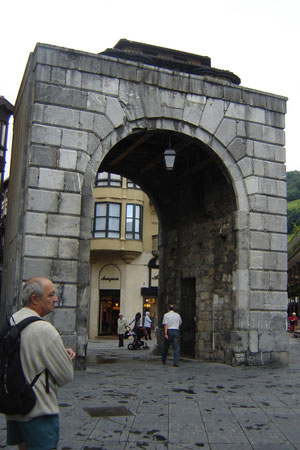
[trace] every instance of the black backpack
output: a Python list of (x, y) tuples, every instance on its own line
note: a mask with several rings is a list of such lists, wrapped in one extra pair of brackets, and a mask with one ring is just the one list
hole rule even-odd
[[(23, 320), (17, 324), (4, 327), (0, 333), (0, 413), (11, 415), (19, 414), (24, 415), (28, 414), (32, 409), (36, 402), (36, 398), (32, 388), (35, 383), (41, 374), (37, 374), (30, 384), (27, 380), (24, 375), (21, 363), (20, 352), (21, 333), (24, 328), (31, 323), (43, 319), (33, 316)], [(46, 389), (49, 393), (47, 370), (46, 372)]]

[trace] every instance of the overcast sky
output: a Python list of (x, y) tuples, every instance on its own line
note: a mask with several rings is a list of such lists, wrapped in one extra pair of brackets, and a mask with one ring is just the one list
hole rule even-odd
[(241, 78), (241, 85), (250, 88), (288, 97), (288, 112), (286, 116), (286, 132), (287, 170), (300, 170), (299, 144), (297, 135), (300, 99), (299, 81), (300, 61), (298, 49), (300, 41), (300, 0), (154, 0), (146, 2), (141, 0), (84, 0), (52, 0), (48, 2), (40, 0), (11, 0), (1, 4), (1, 30), (2, 42), (1, 47), (0, 94), (14, 105), (29, 54), (33, 51), (37, 42), (50, 44), (94, 53), (98, 53), (112, 47), (122, 38), (180, 50), (210, 57), (212, 67), (233, 72)]

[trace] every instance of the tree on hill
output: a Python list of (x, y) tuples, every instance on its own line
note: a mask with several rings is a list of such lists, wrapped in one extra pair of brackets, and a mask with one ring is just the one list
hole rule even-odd
[[(287, 198), (288, 202), (292, 202), (292, 201), (300, 199), (300, 171), (295, 171), (288, 172), (286, 177), (287, 181)], [(292, 205), (288, 205), (287, 217), (288, 221), (288, 234), (293, 234), (297, 229), (300, 225), (300, 207), (297, 202)]]
[(287, 172), (286, 176), (287, 184), (287, 198), (288, 202), (293, 200), (300, 199), (300, 171), (294, 170), (296, 171), (291, 171)]
[(293, 209), (288, 209), (287, 215), (288, 223), (288, 234), (293, 234), (298, 229), (296, 228), (300, 226), (300, 207), (299, 209), (295, 208), (291, 208)]

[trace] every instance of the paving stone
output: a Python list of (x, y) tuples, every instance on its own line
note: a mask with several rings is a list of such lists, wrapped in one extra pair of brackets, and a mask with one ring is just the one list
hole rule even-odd
[[(76, 371), (74, 381), (59, 389), (61, 428), (59, 450), (73, 450), (157, 449), (180, 450), (200, 448), (214, 450), (279, 450), (300, 449), (300, 383), (296, 382), (300, 367), (300, 341), (290, 338), (291, 365), (274, 368), (268, 367), (234, 367), (182, 358), (178, 369), (171, 366), (167, 368), (161, 364), (160, 358), (147, 351), (129, 352), (126, 347), (118, 348), (118, 339), (104, 339), (89, 341), (87, 370)], [(87, 407), (105, 407), (116, 408), (122, 406), (131, 411), (132, 416), (100, 417), (90, 417), (83, 409)], [(0, 447), (5, 448), (6, 425), (4, 416), (0, 414)]]

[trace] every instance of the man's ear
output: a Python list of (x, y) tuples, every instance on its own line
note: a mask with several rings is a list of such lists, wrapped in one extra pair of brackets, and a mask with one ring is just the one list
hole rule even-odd
[(36, 305), (37, 305), (38, 301), (38, 298), (36, 294), (32, 294), (30, 300), (31, 304)]

